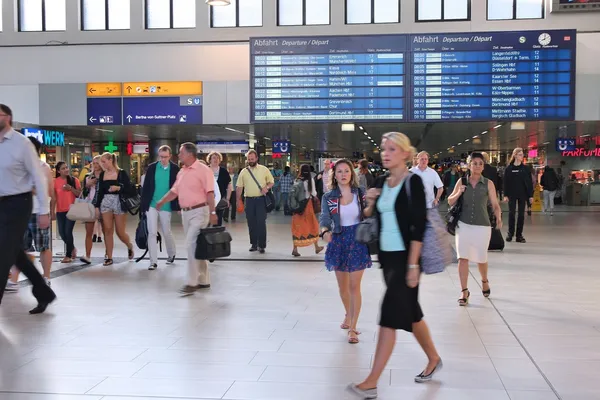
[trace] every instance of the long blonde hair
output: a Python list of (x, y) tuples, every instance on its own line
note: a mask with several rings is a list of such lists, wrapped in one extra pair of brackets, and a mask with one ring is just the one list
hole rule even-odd
[(382, 140), (386, 139), (391, 141), (403, 151), (408, 153), (408, 158), (404, 161), (408, 162), (412, 162), (416, 155), (416, 150), (411, 144), (410, 140), (407, 135), (400, 132), (389, 132), (382, 135)]
[(115, 154), (114, 153), (106, 152), (102, 154), (101, 157), (106, 159), (110, 159), (113, 166), (116, 171), (120, 171), (118, 170), (120, 169), (117, 163), (117, 158)]
[(359, 181), (353, 165), (351, 161), (347, 159), (340, 159), (333, 165), (332, 171), (329, 175), (328, 189), (331, 190), (335, 189), (339, 187), (339, 185), (335, 176), (336, 170), (338, 166), (344, 164), (348, 166), (351, 172), (351, 179), (349, 183), (352, 188), (359, 188)]
[(509, 165), (512, 165), (514, 162), (516, 154), (520, 153), (518, 152), (523, 152), (524, 154), (523, 148), (518, 147), (514, 149), (511, 156), (509, 160)]

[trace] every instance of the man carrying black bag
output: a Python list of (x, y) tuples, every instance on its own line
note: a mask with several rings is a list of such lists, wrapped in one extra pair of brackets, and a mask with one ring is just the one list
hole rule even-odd
[(195, 258), (197, 238), (202, 228), (218, 223), (215, 208), (215, 180), (212, 171), (205, 165), (197, 160), (197, 148), (195, 144), (189, 142), (182, 145), (179, 152), (179, 159), (183, 165), (177, 176), (176, 182), (169, 191), (156, 205), (156, 209), (160, 210), (163, 205), (178, 198), (185, 232), (188, 261), (188, 283), (179, 290), (182, 295), (192, 295), (196, 290), (210, 288), (210, 277), (206, 260), (199, 260)]

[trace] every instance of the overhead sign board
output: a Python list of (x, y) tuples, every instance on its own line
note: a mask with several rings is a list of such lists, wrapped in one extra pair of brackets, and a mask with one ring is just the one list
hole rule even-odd
[(251, 72), (251, 122), (388, 121), (425, 122), (450, 121), (531, 120), (573, 120), (575, 108), (575, 69), (577, 30), (544, 30), (537, 31), (338, 36), (315, 36), (250, 38)]
[(202, 105), (189, 104), (182, 105), (180, 97), (144, 97), (128, 98), (126, 96), (123, 100), (123, 125), (152, 125), (163, 124), (167, 125), (188, 124), (202, 124)]
[(184, 81), (180, 82), (123, 82), (123, 96), (127, 97), (132, 96), (140, 97), (141, 96), (148, 97), (171, 96), (202, 95), (203, 93), (202, 81)]
[(121, 91), (122, 85), (121, 83), (87, 83), (86, 93), (88, 97), (116, 97), (121, 96), (122, 90)]
[(249, 149), (249, 143), (245, 141), (216, 141), (214, 142), (198, 142), (197, 145), (198, 152), (203, 154), (207, 154), (214, 151), (224, 154), (233, 154), (246, 153)]
[(87, 125), (122, 125), (122, 97), (114, 98), (104, 97), (106, 98), (97, 97), (99, 98), (87, 98)]

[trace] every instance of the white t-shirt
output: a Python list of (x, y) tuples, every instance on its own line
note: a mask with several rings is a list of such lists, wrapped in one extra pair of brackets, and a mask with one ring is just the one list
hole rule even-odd
[(437, 193), (437, 189), (442, 188), (443, 184), (439, 175), (436, 171), (429, 167), (427, 167), (424, 171), (420, 170), (418, 166), (410, 169), (411, 172), (421, 177), (424, 187), (426, 198), (426, 204), (428, 209), (433, 208), (433, 203), (435, 199)]
[[(40, 161), (40, 165), (41, 173), (43, 174), (44, 178), (47, 178), (47, 173), (52, 170), (51, 169), (49, 165), (45, 162), (41, 160)], [(39, 212), (39, 201), (37, 196), (33, 196), (32, 210), (32, 214), (38, 214)], [(53, 182), (49, 181), (48, 183), (47, 181), (48, 187), (52, 190), (54, 190)]]

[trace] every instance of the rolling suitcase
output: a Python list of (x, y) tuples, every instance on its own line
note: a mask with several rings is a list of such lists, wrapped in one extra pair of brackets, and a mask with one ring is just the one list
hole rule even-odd
[(493, 229), (492, 227), (492, 232), (488, 249), (490, 251), (501, 251), (504, 249), (505, 245), (504, 239), (502, 235), (502, 232), (498, 229)]

